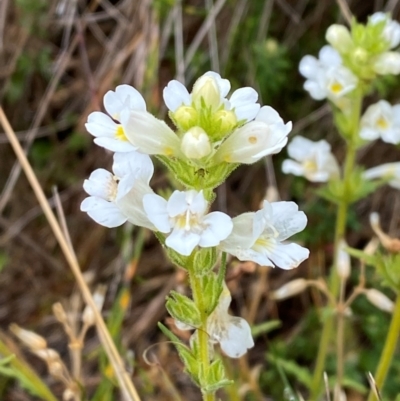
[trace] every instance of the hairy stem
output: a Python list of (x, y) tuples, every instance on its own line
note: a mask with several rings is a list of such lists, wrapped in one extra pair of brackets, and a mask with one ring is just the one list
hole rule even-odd
[[(385, 382), (386, 377), (390, 367), (393, 355), (394, 355), (400, 331), (400, 294), (398, 294), (396, 300), (394, 312), (390, 325), (378, 366), (374, 376), (375, 381), (377, 388), (381, 390)], [(376, 401), (377, 399), (373, 391), (371, 391), (368, 398), (368, 401)]]
[[(205, 309), (205, 305), (203, 295), (203, 291), (201, 283), (201, 279), (197, 275), (193, 268), (189, 268), (190, 285), (192, 290), (193, 296), (194, 301), (197, 307), (200, 312), (201, 320), (201, 327), (197, 330), (198, 335), (200, 362), (199, 360), (201, 374), (203, 377), (210, 365), (209, 352), (209, 345), (207, 329), (207, 320), (208, 316)], [(215, 401), (215, 397), (214, 393), (209, 393), (203, 392), (203, 401)]]

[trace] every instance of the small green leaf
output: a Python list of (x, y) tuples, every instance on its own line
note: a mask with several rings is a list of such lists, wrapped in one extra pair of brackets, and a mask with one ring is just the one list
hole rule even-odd
[(200, 277), (204, 294), (205, 306), (205, 311), (207, 315), (211, 314), (217, 305), (221, 294), (223, 289), (223, 286), (218, 277), (215, 273), (211, 272), (208, 275), (204, 275)]
[(221, 360), (219, 359), (213, 361), (207, 370), (204, 377), (202, 379), (201, 384), (201, 388), (203, 392), (208, 393), (212, 393), (219, 389), (231, 384), (233, 382), (225, 377), (225, 369)]
[(173, 318), (194, 328), (197, 328), (201, 326), (201, 318), (200, 313), (198, 309), (193, 300), (175, 291), (171, 291), (167, 299), (166, 306), (167, 310)]
[(197, 275), (208, 274), (209, 271), (212, 270), (216, 263), (217, 257), (217, 252), (215, 247), (210, 247), (208, 248), (201, 248), (195, 253), (193, 266), (195, 271)]

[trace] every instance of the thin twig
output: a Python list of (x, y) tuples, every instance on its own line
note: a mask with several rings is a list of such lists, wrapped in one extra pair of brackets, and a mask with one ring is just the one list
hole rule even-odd
[(352, 20), (353, 17), (350, 9), (346, 1), (347, 0), (337, 0), (337, 2), (342, 14), (349, 25), (351, 24)]
[(11, 126), (1, 106), (0, 108), (0, 121), (8, 137), (21, 166), (24, 171), (49, 223), (54, 234), (70, 267), (74, 275), (85, 301), (92, 309), (95, 317), (97, 330), (103, 347), (109, 358), (122, 391), (127, 400), (134, 401), (140, 401), (138, 394), (125, 368), (121, 357), (119, 354), (102, 317), (96, 306), (91, 293), (84, 279), (75, 255), (71, 252), (70, 247), (54, 214), (36, 176), (20, 144), (17, 139)]

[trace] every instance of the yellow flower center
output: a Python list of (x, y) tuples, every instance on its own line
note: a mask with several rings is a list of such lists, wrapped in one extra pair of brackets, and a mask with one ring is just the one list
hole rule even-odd
[(340, 93), (343, 89), (343, 87), (339, 82), (335, 81), (331, 84), (330, 89), (334, 94), (336, 94)]
[(123, 141), (128, 141), (128, 138), (126, 136), (123, 128), (122, 125), (118, 125), (116, 131), (115, 135), (116, 139)]
[(377, 123), (376, 123), (378, 127), (379, 128), (383, 130), (387, 129), (389, 125), (387, 121), (384, 117), (381, 116), (377, 121)]
[(317, 169), (317, 165), (315, 161), (313, 160), (307, 160), (303, 162), (303, 166), (305, 170), (310, 171), (316, 171)]

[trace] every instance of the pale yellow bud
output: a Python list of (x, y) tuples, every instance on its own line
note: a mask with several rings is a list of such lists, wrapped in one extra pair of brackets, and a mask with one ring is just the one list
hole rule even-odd
[(39, 335), (31, 331), (26, 330), (21, 328), (15, 324), (11, 324), (10, 329), (19, 339), (22, 342), (32, 350), (34, 351), (38, 350), (42, 350), (47, 348), (47, 343), (45, 339)]
[(334, 24), (329, 27), (326, 33), (326, 39), (328, 43), (329, 43), (337, 50), (341, 53), (347, 53), (353, 47), (353, 43), (350, 32), (344, 25)]
[(197, 112), (194, 108), (190, 106), (182, 105), (172, 114), (173, 118), (176, 123), (182, 130), (186, 131), (192, 127), (197, 124), (198, 117), (198, 113)]
[(392, 313), (394, 309), (394, 303), (385, 295), (381, 292), (375, 289), (369, 289), (364, 292), (367, 298), (370, 302), (372, 304), (383, 311), (390, 313)]
[(275, 291), (271, 294), (271, 298), (277, 300), (283, 300), (298, 294), (302, 292), (307, 288), (308, 284), (307, 280), (300, 278), (301, 279), (296, 279), (284, 285), (277, 290)]
[(389, 252), (398, 253), (400, 252), (400, 239), (394, 238), (391, 237), (382, 231), (380, 224), (380, 218), (378, 213), (371, 213), (370, 217), (370, 221), (371, 227), (375, 233), (378, 237), (383, 247), (387, 249)]
[(207, 134), (202, 128), (198, 127), (193, 127), (183, 136), (181, 144), (181, 149), (185, 156), (191, 159), (200, 159), (210, 154), (212, 149), (211, 145), (210, 140)]
[(347, 246), (347, 243), (343, 240), (341, 240), (339, 244), (337, 263), (337, 272), (340, 278), (344, 280), (345, 280), (349, 277), (351, 268), (350, 255), (344, 250)]
[(217, 83), (215, 79), (210, 76), (204, 75), (197, 80), (193, 87), (192, 94), (192, 99), (197, 107), (201, 106), (201, 99), (203, 99), (206, 107), (211, 107), (212, 110), (216, 110), (219, 106), (221, 102), (221, 97), (219, 88)]
[(213, 116), (213, 120), (218, 127), (219, 134), (223, 134), (218, 136), (224, 136), (228, 133), (232, 132), (236, 126), (237, 124), (237, 120), (236, 115), (233, 111), (224, 109), (216, 112)]
[(361, 48), (356, 48), (352, 55), (354, 62), (358, 64), (364, 64), (368, 61), (369, 55), (367, 51), (365, 49)]
[(41, 350), (36, 350), (35, 349), (34, 354), (49, 364), (54, 362), (60, 360), (60, 356), (57, 351), (56, 351), (53, 349), (39, 349)]
[[(105, 298), (106, 288), (105, 286), (99, 286), (93, 295), (93, 299), (97, 309), (100, 312), (102, 309), (104, 302)], [(94, 313), (92, 309), (89, 305), (87, 305), (84, 310), (83, 314), (82, 315), (82, 320), (86, 325), (90, 326), (95, 324), (95, 317)]]

